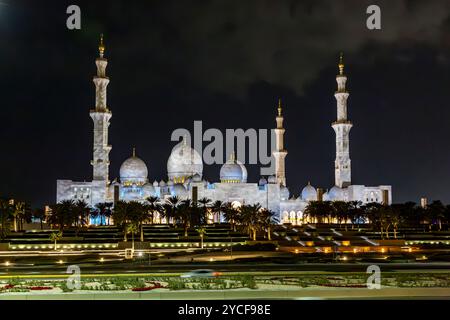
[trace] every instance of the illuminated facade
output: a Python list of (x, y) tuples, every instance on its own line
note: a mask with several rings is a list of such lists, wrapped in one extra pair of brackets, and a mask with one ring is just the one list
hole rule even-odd
[[(299, 224), (303, 222), (303, 212), (310, 201), (360, 201), (364, 203), (374, 202), (391, 204), (392, 199), (391, 186), (367, 187), (363, 185), (352, 185), (349, 149), (349, 134), (352, 124), (347, 118), (347, 99), (349, 95), (346, 89), (347, 78), (344, 74), (344, 64), (341, 56), (337, 78), (338, 89), (335, 95), (337, 102), (337, 120), (332, 126), (336, 134), (335, 184), (327, 193), (315, 188), (309, 183), (303, 188), (299, 197), (291, 197), (286, 183), (285, 160), (287, 152), (284, 146), (284, 119), (280, 100), (278, 104), (275, 130), (276, 142), (273, 154), (275, 162), (275, 175), (261, 178), (258, 183), (247, 182), (247, 171), (243, 163), (239, 162), (233, 153), (220, 170), (220, 182), (212, 183), (205, 180), (203, 176), (203, 161), (199, 153), (188, 145), (186, 137), (173, 148), (167, 162), (167, 181), (150, 182), (148, 169), (144, 161), (137, 156), (134, 149), (131, 157), (125, 160), (120, 167), (120, 178), (111, 182), (109, 178), (109, 154), (111, 147), (108, 143), (108, 128), (112, 114), (106, 104), (106, 88), (109, 82), (106, 72), (107, 61), (104, 57), (103, 40), (99, 48), (100, 56), (96, 59), (97, 75), (93, 78), (96, 89), (96, 106), (90, 113), (94, 123), (93, 159), (91, 163), (93, 167), (93, 180), (89, 182), (77, 182), (70, 180), (57, 180), (57, 202), (68, 199), (84, 201), (92, 206), (102, 202), (131, 201), (144, 201), (152, 195), (164, 200), (174, 195), (182, 199), (197, 199), (206, 198), (216, 201), (230, 202), (237, 206), (244, 204), (259, 204), (277, 213), (280, 223)], [(220, 216), (211, 217), (211, 221), (222, 221)]]

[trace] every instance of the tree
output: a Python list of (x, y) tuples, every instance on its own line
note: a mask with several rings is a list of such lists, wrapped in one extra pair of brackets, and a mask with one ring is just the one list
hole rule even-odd
[(64, 200), (59, 203), (51, 205), (51, 213), (48, 219), (50, 224), (53, 226), (57, 225), (62, 234), (63, 233), (65, 226), (69, 226), (73, 224), (74, 220), (75, 213), (75, 204), (73, 200)]
[(42, 208), (35, 208), (33, 211), (33, 216), (34, 218), (39, 220), (40, 222), (40, 229), (43, 230), (43, 220), (45, 219), (46, 215), (46, 213), (44, 209)]
[(278, 220), (277, 220), (274, 212), (268, 209), (264, 208), (262, 208), (259, 213), (259, 222), (262, 228), (262, 229), (266, 230), (267, 234), (267, 238), (270, 242), (271, 240), (271, 230), (272, 226), (276, 223), (278, 223)]
[(192, 214), (194, 209), (192, 205), (192, 202), (188, 199), (181, 201), (176, 211), (176, 218), (175, 216), (176, 221), (181, 223), (183, 227), (184, 231), (184, 237), (188, 237), (188, 230), (191, 224), (192, 218)]
[(81, 228), (88, 224), (89, 220), (89, 217), (91, 213), (91, 209), (87, 203), (83, 200), (78, 200), (74, 205), (70, 212), (71, 220), (71, 224), (74, 224), (76, 229), (76, 235), (78, 238), (79, 231)]
[(161, 203), (160, 205), (160, 200), (159, 198), (155, 196), (151, 196), (146, 199), (148, 204), (147, 209), (148, 209), (152, 219), (153, 222), (154, 214), (157, 213), (161, 216), (162, 208)]
[(255, 241), (256, 240), (257, 232), (260, 226), (259, 222), (259, 215), (261, 208), (261, 204), (254, 204), (252, 205), (242, 205), (240, 208), (240, 221), (243, 227), (248, 233), (250, 238)]
[(206, 233), (206, 229), (204, 227), (200, 227), (195, 230), (199, 233), (201, 241), (201, 249), (205, 248), (204, 247), (204, 234)]
[(131, 201), (127, 203), (126, 204), (126, 220), (130, 222), (134, 225), (140, 230), (140, 241), (143, 242), (144, 240), (143, 224), (147, 219), (148, 221), (148, 211), (146, 207), (141, 203), (136, 201)]
[(222, 201), (218, 200), (211, 205), (211, 212), (216, 216), (218, 221), (220, 222), (221, 220), (221, 215), (223, 211), (224, 205), (224, 204)]
[(177, 216), (177, 211), (180, 200), (177, 196), (172, 196), (167, 199), (165, 204), (163, 206), (163, 213), (165, 218), (167, 222), (167, 224), (170, 224), (170, 219), (173, 219), (173, 217)]
[(348, 222), (350, 216), (349, 212), (351, 207), (349, 202), (341, 201), (334, 201), (333, 200), (332, 205), (333, 210), (332, 211), (334, 216), (337, 220), (341, 228), (343, 221), (345, 224), (347, 229), (347, 220)]
[(137, 224), (133, 222), (131, 222), (126, 225), (125, 233), (131, 233), (132, 237), (132, 250), (134, 254), (134, 247), (135, 249), (134, 242), (134, 237), (135, 233), (139, 230), (139, 228)]
[(54, 243), (54, 249), (56, 252), (57, 248), (57, 241), (59, 241), (62, 237), (62, 232), (58, 231), (60, 232), (52, 232), (49, 237), (50, 241), (53, 241)]
[(126, 243), (127, 239), (127, 232), (126, 227), (128, 215), (128, 205), (126, 202), (122, 201), (118, 201), (114, 207), (112, 214), (112, 217), (114, 221), (114, 223), (122, 229), (124, 236), (124, 240)]
[(306, 207), (303, 214), (303, 220), (305, 221), (309, 220), (310, 221), (316, 221), (319, 223), (323, 223), (324, 218), (326, 217), (328, 223), (334, 214), (334, 208), (332, 202), (326, 201), (310, 201)]
[(92, 210), (91, 215), (94, 219), (96, 218), (100, 218), (100, 225), (104, 225), (104, 221), (106, 224), (106, 218), (111, 216), (111, 208), (113, 204), (109, 202), (104, 202), (100, 203), (96, 203), (94, 210)]
[(430, 218), (430, 232), (431, 230), (431, 226), (433, 222), (438, 224), (439, 231), (441, 231), (442, 227), (442, 220), (445, 219), (445, 207), (440, 200), (436, 200), (429, 204), (426, 209), (427, 213), (427, 214)]
[(236, 224), (239, 214), (239, 210), (229, 202), (228, 202), (224, 204), (223, 207), (224, 216), (227, 222), (230, 223), (231, 229), (232, 231), (236, 231)]
[(13, 207), (9, 200), (1, 199), (0, 200), (0, 238), (3, 240), (9, 232), (10, 224), (11, 218), (12, 220), (13, 212), (14, 208)]
[(200, 205), (201, 211), (201, 219), (202, 223), (207, 223), (208, 220), (209, 206), (211, 203), (211, 199), (209, 199), (205, 197), (202, 198), (198, 200), (198, 202), (201, 206)]

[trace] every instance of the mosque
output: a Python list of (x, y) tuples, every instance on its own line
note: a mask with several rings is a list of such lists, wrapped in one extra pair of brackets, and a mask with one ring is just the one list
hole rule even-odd
[[(93, 170), (93, 179), (89, 182), (78, 182), (70, 180), (57, 180), (57, 202), (70, 199), (75, 200), (83, 200), (91, 206), (104, 202), (114, 203), (119, 200), (128, 201), (143, 201), (153, 195), (163, 200), (175, 195), (182, 199), (199, 199), (205, 197), (214, 201), (230, 202), (237, 206), (241, 204), (253, 204), (258, 203), (276, 213), (280, 223), (300, 224), (306, 207), (310, 201), (360, 201), (364, 203), (374, 202), (392, 204), (392, 186), (384, 185), (371, 187), (351, 184), (351, 163), (349, 151), (349, 134), (353, 123), (347, 119), (347, 100), (350, 94), (346, 89), (346, 78), (342, 54), (339, 63), (339, 73), (336, 78), (337, 88), (335, 95), (337, 102), (337, 120), (331, 124), (336, 136), (335, 183), (329, 191), (314, 187), (309, 183), (303, 188), (298, 198), (291, 197), (286, 183), (285, 160), (288, 151), (284, 148), (284, 134), (282, 106), (278, 104), (275, 133), (276, 137), (276, 147), (273, 155), (275, 162), (275, 174), (266, 178), (262, 177), (257, 183), (247, 182), (247, 171), (244, 164), (237, 160), (233, 153), (220, 170), (220, 182), (209, 182), (203, 176), (203, 161), (199, 153), (188, 145), (185, 139), (174, 147), (167, 161), (167, 181), (150, 182), (148, 168), (144, 161), (137, 156), (134, 150), (132, 156), (121, 164), (119, 180), (109, 181), (109, 154), (112, 148), (108, 141), (108, 129), (112, 114), (107, 105), (107, 87), (110, 80), (106, 75), (107, 60), (104, 56), (105, 49), (102, 36), (99, 47), (99, 56), (96, 60), (97, 74), (93, 79), (96, 90), (95, 108), (89, 112), (94, 124), (93, 157), (91, 163)], [(218, 222), (222, 217), (211, 217), (212, 222)]]

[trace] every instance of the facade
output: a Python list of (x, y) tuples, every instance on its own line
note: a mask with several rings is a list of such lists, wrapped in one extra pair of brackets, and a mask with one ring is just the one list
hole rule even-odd
[[(341, 55), (339, 66), (339, 73), (336, 78), (338, 87), (335, 95), (337, 102), (337, 121), (332, 124), (336, 137), (335, 184), (328, 192), (314, 188), (309, 182), (302, 190), (298, 198), (291, 197), (286, 182), (285, 159), (288, 153), (284, 146), (284, 120), (281, 99), (278, 104), (275, 130), (276, 142), (273, 154), (275, 162), (275, 175), (261, 178), (257, 183), (247, 182), (247, 169), (232, 153), (220, 171), (220, 182), (210, 183), (203, 176), (203, 163), (201, 155), (188, 145), (186, 137), (173, 148), (167, 162), (167, 181), (150, 182), (148, 169), (144, 161), (137, 156), (134, 149), (131, 156), (123, 162), (120, 168), (120, 178), (111, 182), (109, 178), (109, 154), (111, 147), (108, 143), (108, 129), (112, 114), (106, 103), (107, 89), (109, 79), (106, 75), (107, 59), (103, 57), (105, 49), (102, 38), (99, 48), (99, 58), (96, 59), (97, 73), (93, 80), (96, 88), (96, 104), (90, 115), (94, 123), (93, 159), (91, 163), (93, 167), (93, 179), (89, 182), (77, 182), (70, 180), (57, 180), (57, 203), (66, 200), (83, 200), (91, 206), (104, 202), (114, 203), (119, 200), (128, 201), (143, 201), (151, 196), (159, 197), (163, 201), (169, 197), (176, 196), (182, 199), (199, 199), (205, 197), (215, 201), (231, 202), (235, 205), (258, 203), (278, 214), (280, 223), (300, 224), (305, 209), (310, 201), (360, 201), (364, 203), (374, 202), (390, 204), (392, 200), (391, 186), (387, 185), (369, 187), (362, 185), (351, 185), (351, 166), (349, 148), (349, 134), (352, 124), (347, 118), (347, 101), (349, 94), (346, 88), (347, 78), (344, 74), (344, 63)], [(211, 221), (219, 221), (221, 217), (211, 217)]]

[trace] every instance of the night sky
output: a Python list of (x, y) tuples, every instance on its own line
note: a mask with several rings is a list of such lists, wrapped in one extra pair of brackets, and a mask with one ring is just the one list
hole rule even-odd
[[(316, 187), (330, 188), (334, 183), (335, 134), (330, 125), (336, 119), (335, 82), (339, 52), (344, 51), (349, 94), (348, 116), (354, 125), (350, 137), (353, 184), (377, 185), (392, 184), (394, 202), (417, 201), (423, 196), (450, 203), (450, 1), (399, 0), (379, 1), (275, 1), (271, 0), (133, 1), (33, 1), (1, 0), (0, 5), (0, 197), (10, 196), (28, 201), (35, 206), (55, 202), (56, 179), (91, 180), (92, 121), (88, 115), (95, 102), (94, 74), (99, 34), (105, 33), (106, 57), (109, 61), (107, 73), (111, 80), (108, 90), (108, 105), (113, 114), (110, 130), (111, 155), (110, 179), (118, 177), (120, 164), (131, 155), (133, 145), (148, 166), (150, 181), (166, 179), (166, 162), (174, 143), (170, 141), (170, 133), (177, 128), (193, 129), (193, 120), (203, 120), (203, 128), (274, 128), (277, 98), (282, 97), (285, 108), (287, 182), (292, 195), (297, 196), (309, 180)], [(382, 31), (371, 31), (366, 28), (366, 7), (376, 3), (382, 8)], [(66, 7), (71, 4), (80, 5), (82, 13), (82, 29), (73, 31), (66, 29)], [(204, 176), (210, 181), (218, 181), (220, 165), (204, 167)], [(259, 166), (249, 166), (249, 181), (259, 181)]]

